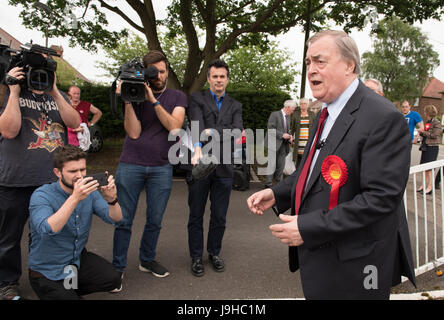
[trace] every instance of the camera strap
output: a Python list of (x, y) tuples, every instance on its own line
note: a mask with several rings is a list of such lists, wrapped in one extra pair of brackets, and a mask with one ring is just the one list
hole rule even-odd
[(117, 96), (116, 91), (117, 85), (117, 81), (119, 78), (121, 73), (120, 69), (116, 77), (116, 78), (112, 84), (110, 90), (110, 105), (111, 111), (114, 116), (120, 118), (122, 121), (124, 118), (123, 109), (122, 112), (118, 112), (117, 107)]

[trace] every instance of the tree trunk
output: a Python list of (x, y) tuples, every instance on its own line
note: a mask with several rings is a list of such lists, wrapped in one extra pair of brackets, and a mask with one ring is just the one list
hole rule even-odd
[(308, 50), (307, 43), (308, 39), (309, 39), (311, 20), (311, 0), (308, 0), (307, 15), (306, 19), (305, 32), (304, 48), (302, 64), (301, 82), (300, 97), (300, 98), (304, 98), (305, 97), (306, 77), (306, 63), (305, 63), (307, 48)]

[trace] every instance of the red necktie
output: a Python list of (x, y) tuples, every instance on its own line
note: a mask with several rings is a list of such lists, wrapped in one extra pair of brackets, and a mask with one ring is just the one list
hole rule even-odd
[(320, 138), (326, 119), (328, 115), (327, 106), (322, 111), (320, 116), (317, 130), (314, 142), (311, 148), (298, 179), (296, 186), (295, 205), (295, 214), (298, 215), (299, 210), (306, 183), (312, 160), (316, 150), (316, 146)]

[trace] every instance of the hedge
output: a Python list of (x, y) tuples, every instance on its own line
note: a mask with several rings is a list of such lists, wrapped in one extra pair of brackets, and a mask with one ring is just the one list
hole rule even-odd
[[(227, 93), (235, 99), (241, 102), (243, 106), (243, 116), (244, 128), (249, 128), (254, 130), (260, 128), (266, 128), (269, 115), (273, 111), (281, 109), (285, 100), (290, 99), (288, 94), (281, 92), (259, 92), (252, 90), (232, 90)], [(99, 123), (101, 129), (104, 137), (123, 137), (125, 133), (123, 126), (123, 121), (114, 117), (111, 112), (109, 98), (109, 86), (93, 85), (88, 84), (80, 87), (81, 91), (81, 99), (90, 102), (102, 111), (103, 115)], [(60, 89), (66, 92), (68, 87), (59, 86)]]

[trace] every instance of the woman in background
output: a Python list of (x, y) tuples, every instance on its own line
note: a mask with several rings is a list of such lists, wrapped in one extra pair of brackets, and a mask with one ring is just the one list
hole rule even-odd
[[(418, 133), (422, 138), (422, 142), (420, 148), (421, 152), (421, 157), (420, 164), (436, 161), (438, 156), (439, 149), (439, 145), (441, 138), (442, 127), (440, 121), (435, 118), (438, 113), (437, 108), (433, 105), (426, 105), (424, 110), (426, 121), (424, 125), (424, 129), (418, 129)], [(426, 194), (432, 194), (433, 180), (432, 170), (427, 170), (425, 173), (425, 183), (423, 180), (423, 185), (416, 191), (421, 192), (426, 184)]]

